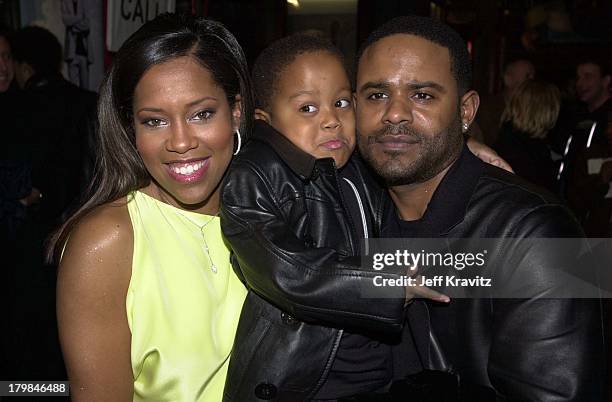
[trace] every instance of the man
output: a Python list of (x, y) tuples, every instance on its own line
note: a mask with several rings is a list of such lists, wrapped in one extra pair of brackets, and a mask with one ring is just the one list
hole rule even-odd
[(74, 203), (89, 183), (93, 167), (93, 137), (97, 97), (95, 93), (77, 87), (64, 79), (61, 73), (61, 45), (55, 36), (49, 31), (41, 27), (31, 26), (18, 30), (14, 36), (15, 79), (22, 89), (24, 109), (20, 135), (16, 138), (30, 154), (32, 162), (32, 179), (34, 187), (38, 188), (42, 194), (39, 218), (51, 227), (55, 226), (70, 205)]
[[(388, 185), (395, 209), (388, 209), (382, 231), (383, 237), (510, 238), (580, 237), (581, 232), (573, 218), (563, 206), (514, 176), (476, 160), (465, 148), (462, 135), (472, 123), (479, 105), (479, 94), (469, 89), (471, 80), (470, 64), (465, 45), (456, 32), (434, 20), (418, 17), (399, 17), (385, 24), (370, 35), (359, 54), (356, 91), (356, 105), (359, 148), (364, 158)], [(603, 349), (600, 308), (598, 302), (567, 299), (492, 299), (456, 299), (447, 306), (428, 304), (432, 333), (438, 342), (428, 339), (429, 346), (422, 358), (432, 368), (432, 355), (442, 356), (442, 363), (438, 367), (457, 376), (462, 401), (520, 400), (561, 401), (602, 401)], [(531, 266), (530, 286), (546, 295), (545, 281), (551, 279), (549, 266), (556, 262), (554, 253), (530, 249), (523, 256)], [(421, 308), (423, 304), (415, 303), (412, 308)]]
[[(494, 146), (497, 142), (500, 126), (500, 120), (505, 107), (513, 93), (524, 81), (535, 78), (535, 67), (528, 59), (518, 59), (511, 62), (505, 67), (502, 78), (504, 86), (502, 92), (486, 97), (476, 117), (476, 121), (482, 133), (482, 137), (485, 143), (490, 146)], [(473, 131), (474, 125), (469, 130)]]
[(610, 109), (610, 105), (603, 106), (610, 101), (610, 83), (611, 77), (603, 63), (593, 59), (594, 60), (586, 60), (578, 65), (576, 71), (576, 91), (578, 99), (586, 104), (589, 113), (594, 114), (604, 106)]
[[(7, 328), (11, 328), (5, 361), (11, 377), (24, 378), (40, 377), (47, 378), (63, 370), (53, 310), (54, 302), (55, 277), (53, 269), (43, 269), (44, 242), (73, 202), (77, 201), (89, 178), (87, 171), (91, 155), (89, 143), (92, 139), (95, 120), (96, 94), (82, 90), (62, 78), (61, 71), (61, 46), (53, 34), (44, 28), (31, 26), (20, 29), (12, 37), (12, 47), (15, 64), (15, 79), (22, 89), (16, 107), (17, 122), (13, 130), (1, 130), (4, 138), (3, 151), (6, 156), (19, 161), (28, 169), (24, 178), (30, 186), (31, 194), (20, 202), (25, 205), (28, 199), (38, 200), (35, 206), (26, 209), (19, 230), (14, 230), (10, 253), (12, 262), (5, 265), (9, 278), (7, 284), (11, 289), (10, 317)], [(33, 371), (34, 362), (42, 356), (46, 363)]]
[(572, 190), (566, 188), (568, 182), (574, 175), (577, 161), (585, 151), (594, 146), (606, 148), (605, 128), (607, 124), (607, 115), (612, 109), (612, 99), (610, 93), (611, 76), (607, 65), (604, 61), (595, 58), (588, 58), (578, 64), (576, 70), (576, 93), (579, 104), (561, 111), (557, 124), (550, 134), (551, 144), (552, 149), (563, 158), (559, 168), (558, 177), (561, 181), (561, 187), (564, 194), (571, 199), (574, 195), (567, 193)]

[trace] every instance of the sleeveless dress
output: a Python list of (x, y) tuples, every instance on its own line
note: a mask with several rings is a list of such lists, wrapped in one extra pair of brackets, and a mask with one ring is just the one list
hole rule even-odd
[(137, 190), (128, 197), (128, 209), (134, 232), (134, 249), (131, 278), (126, 299), (127, 318), (131, 334), (131, 358), (134, 381), (134, 401), (182, 401), (221, 402), (230, 354), (246, 290), (233, 271), (229, 259), (229, 252), (222, 239), (219, 218), (182, 210), (157, 200)]

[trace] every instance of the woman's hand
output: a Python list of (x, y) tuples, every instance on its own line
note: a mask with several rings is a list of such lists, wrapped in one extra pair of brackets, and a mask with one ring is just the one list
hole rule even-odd
[(480, 159), (485, 162), (501, 168), (514, 174), (514, 172), (509, 164), (503, 159), (491, 148), (484, 144), (479, 142), (471, 137), (468, 137), (467, 144), (468, 147), (473, 154)]
[(406, 286), (406, 295), (405, 304), (407, 305), (411, 303), (415, 298), (419, 298), (428, 299), (433, 301), (445, 303), (449, 303), (450, 299), (448, 296), (421, 284), (422, 282), (422, 276), (418, 273), (419, 269), (418, 268), (411, 268), (409, 271), (409, 276), (413, 281), (414, 285), (410, 285)]

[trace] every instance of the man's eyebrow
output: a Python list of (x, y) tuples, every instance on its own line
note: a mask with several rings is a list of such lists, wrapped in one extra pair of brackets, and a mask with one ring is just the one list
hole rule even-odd
[(391, 84), (389, 82), (383, 81), (369, 81), (364, 84), (359, 88), (359, 92), (361, 92), (365, 91), (369, 89), (378, 89), (383, 90), (391, 88)]
[[(411, 90), (417, 90), (425, 88), (431, 88), (439, 92), (444, 93), (446, 92), (446, 89), (441, 85), (433, 81), (412, 81), (405, 85)], [(370, 81), (361, 86), (359, 92), (365, 91), (369, 89), (388, 90), (392, 87), (391, 83), (384, 81)]]
[(430, 88), (442, 93), (446, 93), (446, 89), (441, 85), (433, 81), (413, 81), (407, 84), (408, 88), (415, 90), (426, 88)]

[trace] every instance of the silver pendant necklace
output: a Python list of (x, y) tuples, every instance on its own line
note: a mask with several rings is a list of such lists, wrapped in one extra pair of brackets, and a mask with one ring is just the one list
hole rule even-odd
[(202, 238), (204, 245), (203, 249), (208, 258), (210, 265), (211, 271), (215, 274), (219, 271), (211, 256), (209, 247), (204, 232), (205, 227), (217, 217), (219, 213), (217, 213), (208, 220), (204, 225), (200, 225), (193, 221), (185, 215), (181, 214), (184, 218), (194, 225), (199, 228)]

